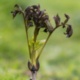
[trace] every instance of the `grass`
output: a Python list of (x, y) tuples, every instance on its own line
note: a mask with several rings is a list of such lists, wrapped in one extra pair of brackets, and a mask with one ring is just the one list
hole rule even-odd
[[(0, 5), (1, 6), (0, 9), (0, 80), (29, 80), (29, 76), (30, 74), (27, 67), (28, 56), (27, 44), (24, 26), (23, 21), (21, 16), (19, 14), (13, 21), (12, 16), (10, 12), (13, 10), (14, 3), (15, 4), (17, 3), (23, 6), (24, 9), (26, 6), (27, 5), (38, 4), (38, 2), (41, 6), (41, 9), (46, 9), (46, 12), (50, 15), (51, 23), (54, 24), (54, 21), (52, 21), (52, 16), (56, 15), (57, 13), (62, 17), (62, 21), (64, 18), (63, 14), (65, 13), (69, 14), (71, 18), (69, 23), (73, 25), (74, 32), (73, 36), (69, 39), (66, 38), (63, 34), (64, 31), (66, 31), (61, 29), (61, 28), (55, 31), (48, 42), (44, 50), (42, 56), (41, 54), (40, 61), (41, 65), (40, 70), (38, 74), (38, 80), (59, 80), (79, 80), (80, 78), (80, 44), (79, 46), (80, 40), (79, 34), (80, 18), (80, 14), (79, 16), (80, 10), (79, 11), (80, 5), (80, 1), (78, 0), (75, 1), (71, 0), (70, 1), (66, 0), (60, 0), (62, 1), (56, 0), (49, 0), (51, 1), (45, 0), (34, 0), (36, 1), (29, 0), (25, 1), (27, 0), (16, 0), (10, 2), (9, 0), (5, 1), (1, 0)], [(40, 38), (44, 38), (45, 36), (45, 35), (41, 29), (41, 31)], [(5, 7), (4, 5), (5, 3)]]

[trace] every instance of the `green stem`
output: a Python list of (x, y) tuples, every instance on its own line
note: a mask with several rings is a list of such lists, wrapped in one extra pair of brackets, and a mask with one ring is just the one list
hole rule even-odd
[(51, 34), (50, 32), (43, 46), (40, 51), (38, 56), (37, 59), (38, 60), (45, 46), (51, 35)]
[(32, 61), (32, 62), (35, 66), (36, 62), (36, 52), (35, 47), (36, 41), (40, 28), (35, 27), (34, 33), (34, 37), (33, 42), (34, 40), (32, 51), (31, 55), (32, 53), (32, 59), (31, 57)]
[(26, 34), (28, 46), (30, 57), (31, 59), (31, 53), (29, 43), (28, 31), (28, 27), (27, 23), (25, 19), (24, 12), (23, 15), (25, 27)]

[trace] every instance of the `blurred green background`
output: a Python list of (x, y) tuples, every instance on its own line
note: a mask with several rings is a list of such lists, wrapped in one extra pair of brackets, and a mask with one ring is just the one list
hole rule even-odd
[[(69, 15), (70, 16), (70, 20), (69, 23), (72, 24), (74, 31), (74, 33), (72, 37), (68, 39), (62, 33), (66, 31), (61, 28), (57, 29), (53, 34), (49, 40), (40, 58), (40, 69), (37, 76), (38, 79), (36, 80), (80, 80), (80, 0), (11, 0), (13, 1), (7, 0), (0, 0), (0, 80), (29, 80), (30, 73), (27, 67), (27, 62), (29, 58), (29, 56), (27, 46), (26, 36), (23, 19), (21, 15), (18, 15), (14, 20), (10, 12), (14, 9), (14, 5), (17, 4), (21, 5), (23, 8), (24, 10), (27, 6), (35, 4), (40, 4), (42, 10), (46, 9), (46, 13), (50, 16), (51, 22), (54, 26), (53, 16), (55, 16), (58, 12), (63, 22), (64, 18), (64, 15), (65, 13)], [(41, 31), (41, 33), (40, 37), (44, 39), (45, 38), (43, 37), (47, 35), (43, 33), (43, 31)], [(45, 35), (43, 36), (42, 36), (43, 34)]]

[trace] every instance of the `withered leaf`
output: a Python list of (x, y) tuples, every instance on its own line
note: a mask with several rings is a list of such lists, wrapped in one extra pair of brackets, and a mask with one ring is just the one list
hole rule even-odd
[(13, 14), (13, 17), (14, 19), (19, 12), (20, 15), (21, 11), (21, 7), (18, 7), (20, 6), (16, 4), (14, 7), (17, 8), (13, 11), (10, 12)]
[(70, 17), (66, 14), (64, 14), (66, 19), (65, 20), (63, 24), (64, 25), (67, 23)]
[(66, 14), (64, 14), (67, 19), (71, 18)]
[(13, 14), (13, 18), (17, 17), (15, 16), (20, 12), (17, 10), (13, 11), (10, 12)]
[(60, 24), (60, 18), (58, 14), (57, 15), (53, 17), (55, 22), (57, 28)]
[(68, 25), (66, 31), (66, 33), (64, 33), (68, 36), (66, 37), (71, 37), (73, 33), (72, 26), (70, 25)]
[(66, 14), (64, 14), (66, 19), (65, 18), (64, 22), (61, 23), (62, 27), (65, 28), (68, 21), (70, 17)]

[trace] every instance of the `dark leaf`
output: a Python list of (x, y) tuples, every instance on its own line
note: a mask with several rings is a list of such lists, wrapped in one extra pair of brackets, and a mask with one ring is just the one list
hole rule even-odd
[(58, 14), (54, 17), (54, 20), (57, 28), (60, 24), (60, 18)]
[(13, 14), (13, 18), (15, 18), (15, 16), (20, 12), (16, 10), (11, 12)]
[(67, 20), (68, 19), (71, 18), (66, 14), (64, 14)]
[(70, 17), (66, 14), (65, 15), (66, 18), (63, 24), (64, 24), (65, 26), (68, 21)]
[(49, 16), (47, 15), (43, 15), (42, 17), (42, 21), (49, 20)]
[(36, 10), (40, 9), (40, 5), (33, 5), (33, 7), (32, 5), (33, 9), (38, 9)]
[(13, 18), (16, 17), (17, 14), (20, 13), (18, 14), (22, 13), (22, 11), (21, 7), (18, 7), (20, 6), (16, 4), (14, 7), (17, 8), (15, 10), (11, 12), (13, 14)]
[(64, 14), (66, 19), (65, 18), (64, 22), (61, 23), (62, 27), (65, 28), (68, 21), (70, 17), (66, 14)]
[(66, 30), (66, 33), (64, 33), (68, 36), (66, 37), (71, 37), (73, 33), (72, 26), (70, 25), (69, 24)]
[(40, 18), (44, 15), (44, 11), (40, 11), (38, 17), (39, 18)]
[(53, 31), (53, 27), (50, 22), (49, 20), (45, 20), (46, 28), (49, 33), (52, 33)]

